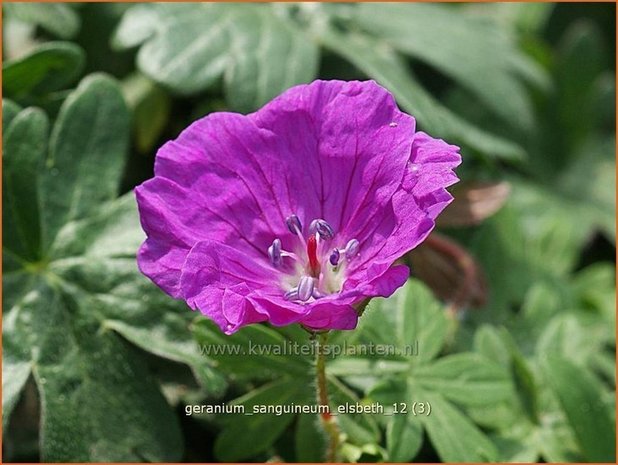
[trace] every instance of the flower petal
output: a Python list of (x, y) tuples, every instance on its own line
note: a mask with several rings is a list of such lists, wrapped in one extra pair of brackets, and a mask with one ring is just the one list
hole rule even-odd
[(310, 308), (296, 304), (285, 306), (272, 305), (267, 302), (283, 295), (280, 285), (281, 273), (263, 261), (256, 261), (237, 250), (223, 244), (212, 241), (202, 241), (195, 245), (188, 255), (183, 268), (180, 283), (182, 295), (192, 309), (198, 309), (213, 320), (226, 332), (232, 332), (244, 325), (269, 319), (274, 324), (288, 324), (298, 321)]
[(249, 117), (259, 126), (275, 133), (280, 162), (294, 189), (294, 198), (292, 202), (304, 222), (323, 217), (336, 231), (357, 228), (385, 205), (401, 183), (409, 157), (415, 122), (412, 117), (399, 111), (391, 94), (373, 81), (316, 81), (311, 84), (295, 86)]
[(452, 201), (452, 197), (445, 189), (459, 180), (452, 170), (462, 161), (457, 146), (450, 145), (439, 139), (435, 139), (420, 131), (414, 135), (410, 158), (404, 178), (400, 188), (392, 197), (390, 205), (382, 210), (382, 215), (372, 218), (356, 234), (364, 238), (361, 242), (359, 255), (350, 268), (350, 275), (361, 282), (369, 279), (367, 272), (370, 266), (379, 267), (383, 270), (387, 269), (395, 260), (411, 250), (424, 240), (435, 226), (435, 217)]

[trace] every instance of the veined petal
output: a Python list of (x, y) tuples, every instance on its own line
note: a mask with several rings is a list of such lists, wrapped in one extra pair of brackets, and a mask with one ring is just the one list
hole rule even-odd
[(311, 84), (295, 86), (250, 116), (257, 126), (267, 129), (275, 135), (279, 159), (297, 192), (292, 207), (302, 213), (301, 219), (305, 222), (314, 218), (323, 218), (337, 231), (356, 228), (383, 207), (400, 185), (410, 153), (415, 124), (413, 117), (399, 111), (391, 94), (374, 82), (315, 81)]
[(180, 288), (183, 297), (191, 308), (198, 310), (210, 317), (226, 332), (232, 332), (245, 325), (260, 321), (283, 321), (287, 324), (298, 321), (309, 308), (301, 305), (278, 306), (266, 305), (260, 297), (281, 295), (279, 281), (282, 273), (267, 265), (267, 261), (257, 263), (242, 252), (223, 244), (212, 241), (202, 241), (195, 245), (189, 253), (184, 264), (180, 281)]

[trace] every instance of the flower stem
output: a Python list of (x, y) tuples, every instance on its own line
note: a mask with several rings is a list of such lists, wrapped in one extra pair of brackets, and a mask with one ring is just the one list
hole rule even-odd
[(326, 453), (326, 462), (332, 463), (337, 461), (337, 454), (339, 446), (340, 436), (340, 431), (335, 419), (330, 413), (330, 408), (325, 367), (325, 352), (323, 348), (326, 344), (328, 339), (328, 332), (319, 333), (317, 340), (316, 363), (316, 375), (317, 397), (318, 404), (322, 406), (326, 406), (325, 412), (320, 414), (321, 422), (324, 429), (328, 437), (329, 444)]

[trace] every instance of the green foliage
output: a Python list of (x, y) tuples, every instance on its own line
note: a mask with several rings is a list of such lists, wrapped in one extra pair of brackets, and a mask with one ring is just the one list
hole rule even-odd
[(230, 106), (240, 111), (248, 111), (259, 107), (292, 85), (312, 80), (316, 76), (318, 52), (317, 46), (307, 39), (291, 24), (280, 19), (271, 9), (250, 5), (218, 4), (190, 5), (155, 4), (135, 6), (126, 13), (116, 33), (114, 43), (119, 47), (130, 47), (144, 43), (138, 55), (138, 66), (144, 73), (180, 94), (192, 94), (210, 86), (222, 75), (225, 92)]
[[(314, 353), (289, 350), (290, 346), (315, 347), (311, 334), (296, 326), (277, 328), (258, 323), (226, 337), (214, 324), (158, 290), (138, 271), (135, 255), (143, 239), (132, 188), (151, 176), (155, 150), (197, 118), (214, 111), (252, 112), (289, 87), (317, 79), (373, 79), (391, 91), (402, 109), (416, 117), (418, 129), (461, 146), (463, 162), (457, 173), (465, 181), (509, 181), (511, 193), (502, 210), (475, 226), (442, 231), (479, 262), (487, 281), (487, 301), (480, 309), (455, 311), (414, 278), (390, 298), (370, 301), (355, 331), (333, 332), (328, 343), (347, 352), (327, 355), (326, 373), (332, 411), (347, 405), (384, 405), (385, 414), (338, 413), (335, 417), (341, 431), (340, 459), (351, 462), (486, 462), (615, 462), (615, 184), (615, 78), (613, 5), (493, 4), (245, 4), (223, 3), (78, 4), (3, 3), (3, 292), (3, 454), (7, 460), (36, 461), (323, 461), (327, 439), (317, 414), (182, 414), (184, 405), (242, 405), (248, 412), (261, 405), (316, 405)], [(363, 349), (392, 348), (382, 353)]]
[(79, 30), (80, 26), (80, 21), (77, 13), (71, 5), (60, 3), (33, 3), (15, 2), (3, 6), (3, 11), (9, 18), (18, 20), (32, 25), (39, 26), (51, 34), (64, 39), (69, 39), (75, 36)]
[(51, 92), (64, 89), (75, 81), (83, 69), (85, 57), (83, 51), (77, 46), (68, 42), (49, 42), (39, 46), (24, 57), (3, 63), (3, 89), (5, 97), (17, 100), (40, 98)]
[[(10, 415), (31, 373), (41, 396), (41, 459), (48, 461), (83, 461), (178, 460), (183, 452), (178, 422), (144, 364), (144, 357), (117, 334), (122, 335), (148, 352), (194, 366), (200, 380), (214, 392), (222, 387), (222, 379), (210, 370), (187, 337), (188, 320), (138, 273), (133, 254), (143, 238), (138, 222), (134, 201), (130, 194), (116, 200), (128, 138), (128, 113), (116, 81), (102, 75), (90, 75), (66, 100), (50, 132), (48, 119), (41, 110), (30, 108), (19, 111), (17, 106), (5, 100), (3, 194), (5, 201), (3, 212), (4, 313), (3, 424), (9, 424)], [(161, 315), (153, 319), (153, 309)]]

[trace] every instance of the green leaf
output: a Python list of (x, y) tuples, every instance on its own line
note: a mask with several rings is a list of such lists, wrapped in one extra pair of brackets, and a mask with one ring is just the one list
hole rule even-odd
[(431, 413), (427, 416), (420, 417), (427, 431), (428, 435), (440, 458), (444, 462), (485, 462), (497, 460), (497, 452), (494, 446), (484, 434), (465, 416), (442, 397), (437, 394), (423, 391), (422, 396), (419, 394), (423, 401), (428, 402), (431, 406)]
[[(607, 65), (606, 56), (607, 52), (601, 31), (597, 25), (587, 20), (583, 20), (573, 23), (561, 40), (556, 59), (556, 78), (559, 97), (556, 102), (556, 112), (563, 130), (568, 131), (562, 134), (566, 146), (577, 147), (590, 131), (595, 123), (594, 107), (591, 98), (595, 86), (591, 85)], [(561, 155), (567, 160), (575, 157)]]
[(2, 99), (2, 119), (3, 139), (3, 143), (8, 128), (11, 122), (17, 115), (21, 110), (20, 106), (14, 102), (8, 99)]
[[(580, 149), (573, 153), (573, 160), (556, 180), (556, 192), (560, 201), (570, 212), (570, 218), (583, 232), (579, 235), (587, 236), (599, 228), (608, 240), (615, 242), (615, 235), (616, 231), (615, 220), (616, 201), (615, 194), (616, 187), (615, 136), (605, 138), (593, 138), (585, 140), (582, 144)], [(594, 179), (594, 182), (582, 182), (582, 179)], [(577, 216), (573, 216), (573, 212), (577, 212)]]
[(563, 409), (575, 434), (580, 447), (586, 459), (592, 462), (615, 462), (615, 424), (611, 417), (610, 408), (603, 400), (604, 395), (600, 384), (590, 375), (586, 369), (578, 367), (564, 358), (554, 356), (545, 358), (543, 368), (547, 381), (558, 398)]
[[(411, 279), (389, 299), (377, 298), (372, 301), (359, 322), (359, 339), (376, 344), (396, 345), (395, 349), (403, 355), (407, 352), (414, 352), (408, 349), (418, 346), (418, 354), (409, 353), (409, 360), (413, 363), (422, 363), (433, 359), (441, 350), (445, 341), (447, 329), (447, 322), (444, 309), (427, 288), (419, 281)], [(400, 354), (397, 359), (403, 359)]]
[(289, 22), (284, 21), (267, 9), (256, 9), (255, 13), (244, 15), (235, 22), (236, 32), (232, 32), (234, 40), (232, 51), (231, 63), (225, 72), (224, 81), (226, 98), (232, 108), (244, 112), (255, 110), (285, 90), (297, 84), (311, 81), (317, 73), (318, 63), (318, 46)]
[[(345, 413), (336, 415), (337, 421), (341, 428), (349, 437), (350, 441), (357, 445), (374, 444), (378, 443), (379, 431), (376, 421), (370, 414), (358, 413)], [(355, 393), (348, 388), (336, 378), (330, 377), (328, 380), (328, 392), (331, 403), (331, 413), (337, 413), (337, 409), (341, 406), (346, 407), (352, 405), (361, 404), (361, 400), (357, 397)]]
[(80, 27), (80, 22), (78, 14), (74, 10), (72, 6), (64, 3), (19, 3), (18, 2), (3, 5), (4, 12), (11, 17), (33, 25), (39, 26), (52, 34), (65, 39), (73, 38), (77, 33)]
[(480, 405), (495, 404), (510, 397), (513, 392), (507, 373), (504, 368), (479, 354), (469, 353), (461, 353), (442, 358), (428, 365), (421, 366), (414, 370), (413, 377), (418, 385), (427, 391), (441, 394), (446, 398), (462, 405)]
[(235, 109), (241, 111), (254, 110), (291, 86), (312, 80), (317, 72), (318, 49), (315, 43), (292, 24), (276, 15), (271, 5), (259, 5), (241, 6), (232, 4), (176, 5), (138, 5), (127, 12), (114, 38), (114, 43), (121, 47), (130, 47), (144, 42), (138, 54), (138, 68), (154, 80), (183, 95), (197, 93), (211, 86), (222, 77), (228, 103)]
[(484, 325), (477, 329), (474, 336), (474, 347), (476, 351), (480, 353), (485, 357), (503, 366), (508, 365), (510, 358), (510, 354), (508, 346), (502, 338), (500, 334), (494, 327), (488, 325)]
[(319, 463), (324, 461), (325, 457), (325, 452), (327, 445), (325, 434), (320, 424), (320, 419), (318, 415), (306, 414), (302, 414), (298, 416), (295, 434), (295, 440), (296, 460), (299, 462), (308, 462)]
[[(184, 305), (177, 305), (138, 272), (134, 253), (143, 239), (132, 192), (112, 203), (102, 203), (116, 195), (129, 128), (126, 110), (116, 83), (108, 77), (94, 76), (86, 79), (65, 103), (52, 132), (52, 161), (43, 164), (47, 142), (47, 120), (39, 110), (27, 109), (6, 118), (4, 175), (11, 174), (10, 182), (4, 182), (5, 246), (3, 252), (3, 306), (5, 314), (3, 380), (5, 388), (5, 424), (32, 369), (42, 403), (40, 450), (43, 461), (178, 461), (182, 455), (182, 441), (178, 421), (148, 370), (143, 354), (128, 345), (117, 333), (151, 353), (191, 366), (210, 394), (222, 394), (224, 380), (199, 353), (188, 328), (191, 314)], [(43, 256), (37, 244), (41, 210), (31, 210), (41, 202), (58, 216), (52, 222), (54, 243)], [(19, 255), (6, 246), (13, 241), (36, 253)], [(29, 212), (34, 225), (25, 232), (17, 228)]]
[(245, 414), (228, 414), (224, 428), (217, 438), (214, 451), (216, 456), (222, 461), (231, 462), (249, 458), (269, 448), (293, 420), (295, 416), (294, 414), (254, 413), (254, 407), (267, 406), (277, 407), (294, 403), (299, 404), (307, 404), (309, 398), (306, 384), (297, 380), (282, 379), (255, 390), (233, 401), (233, 405), (244, 405)]
[(222, 376), (211, 367), (208, 359), (202, 355), (190, 335), (190, 322), (193, 316), (185, 304), (179, 305), (152, 285), (138, 270), (134, 256), (135, 252), (145, 237), (140, 227), (134, 196), (130, 193), (111, 203), (103, 206), (95, 216), (67, 224), (61, 230), (51, 252), (54, 258), (49, 266), (50, 270), (68, 280), (93, 296), (92, 308), (100, 313), (103, 328), (112, 329), (142, 349), (163, 358), (188, 365), (193, 371), (198, 381), (213, 395), (221, 395), (225, 386)]
[(24, 56), (14, 60), (9, 60), (3, 64), (3, 79), (2, 83), (4, 94), (10, 98), (21, 99), (28, 99), (65, 88), (74, 82), (81, 72), (85, 63), (85, 55), (81, 48), (71, 43), (65, 42), (47, 42), (37, 47)]
[(77, 301), (46, 283), (42, 283), (14, 310), (16, 319), (14, 335), (20, 337), (19, 344), (31, 348), (31, 364), (42, 402), (41, 425), (41, 457), (43, 461), (97, 461), (118, 460), (133, 461), (137, 459), (158, 460), (178, 460), (181, 454), (182, 444), (176, 419), (145, 368), (143, 360), (110, 332), (94, 335), (91, 329), (97, 325), (89, 313), (91, 309), (87, 297)]
[(161, 135), (168, 121), (171, 109), (171, 98), (162, 88), (146, 77), (139, 73), (134, 73), (125, 79), (122, 84), (123, 93), (127, 102), (133, 113), (133, 128), (135, 136), (135, 142), (139, 151), (145, 153), (152, 149)]
[(118, 192), (119, 183), (125, 162), (124, 158), (128, 142), (128, 112), (117, 83), (108, 77), (101, 75), (91, 75), (83, 80), (76, 91), (67, 98), (60, 111), (50, 139), (50, 153), (47, 163), (47, 170), (43, 172), (41, 186), (43, 230), (43, 246), (48, 249), (59, 229), (69, 221), (82, 218), (105, 201), (115, 198)]
[[(113, 48), (120, 49), (132, 48), (142, 44), (170, 22), (189, 22), (193, 21), (192, 17), (196, 14), (195, 8), (187, 8), (188, 5), (176, 3), (160, 3), (155, 5), (145, 4), (139, 4), (131, 6), (124, 14), (111, 40)], [(197, 10), (197, 14), (202, 14), (202, 10)]]
[[(522, 84), (513, 72), (511, 57), (524, 58), (517, 49), (513, 40), (493, 23), (485, 19), (472, 16), (442, 5), (420, 4), (393, 4), (381, 5), (366, 3), (359, 4), (353, 17), (354, 22), (364, 29), (382, 38), (398, 49), (433, 66), (473, 92), (485, 106), (505, 121), (518, 128), (530, 129), (533, 123), (532, 108)], [(479, 76), (491, 76), (491, 79), (479, 79)]]
[(3, 428), (7, 428), (12, 411), (19, 399), (21, 392), (25, 385), (31, 373), (32, 367), (30, 361), (30, 355), (26, 347), (20, 344), (20, 338), (15, 328), (15, 320), (16, 312), (10, 312), (7, 317), (6, 313), (3, 320), (3, 334), (2, 343), (3, 353), (2, 366), (3, 370), (2, 375), (2, 422)]
[(23, 260), (30, 260), (35, 261), (41, 257), (40, 251), (39, 194), (36, 179), (43, 163), (47, 147), (49, 124), (46, 116), (40, 109), (30, 108), (22, 111), (14, 117), (4, 136), (3, 179), (3, 245), (7, 253), (13, 254)]
[(498, 157), (513, 161), (521, 161), (526, 155), (521, 147), (512, 142), (486, 132), (453, 113), (430, 94), (421, 86), (388, 44), (364, 35), (352, 32), (344, 34), (329, 30), (320, 32), (320, 39), (323, 45), (344, 58), (366, 74), (391, 91), (401, 106), (416, 118), (421, 128), (433, 135), (457, 142), (477, 150), (489, 158)]
[(389, 421), (386, 432), (386, 444), (389, 462), (402, 462), (407, 463), (411, 461), (419, 451), (422, 444), (423, 436), (423, 429), (420, 420), (412, 415), (394, 414)]
[(577, 295), (578, 302), (583, 308), (602, 313), (613, 324), (615, 324), (616, 316), (615, 310), (616, 294), (616, 289), (615, 285), (616, 279), (615, 265), (608, 263), (598, 263), (593, 265), (589, 266), (578, 272), (573, 282), (573, 288)]
[[(204, 318), (199, 318), (193, 325), (194, 336), (198, 343), (202, 355), (213, 360), (218, 368), (235, 376), (246, 376), (256, 378), (270, 378), (283, 375), (307, 376), (311, 369), (311, 358), (301, 356), (293, 352), (291, 342), (280, 334), (264, 325), (253, 325), (245, 327), (234, 334), (229, 336), (222, 333), (220, 329), (212, 322)], [(305, 344), (309, 344), (308, 335)]]

